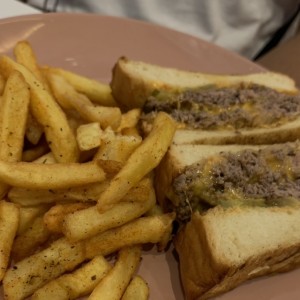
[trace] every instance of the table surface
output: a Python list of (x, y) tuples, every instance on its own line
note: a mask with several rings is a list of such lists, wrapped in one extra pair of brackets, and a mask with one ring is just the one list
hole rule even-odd
[(0, 3), (0, 19), (28, 14), (41, 13), (41, 11), (21, 2), (14, 0), (1, 0)]

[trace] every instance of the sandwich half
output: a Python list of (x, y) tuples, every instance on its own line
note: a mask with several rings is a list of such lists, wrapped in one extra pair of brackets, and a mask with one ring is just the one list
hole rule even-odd
[(174, 138), (174, 143), (215, 144), (269, 144), (297, 140), (300, 136), (300, 99), (299, 92), (292, 79), (282, 74), (267, 72), (245, 75), (218, 75), (190, 72), (167, 68), (136, 61), (132, 61), (121, 57), (114, 67), (111, 85), (113, 95), (119, 105), (126, 109), (137, 107), (142, 108), (142, 126), (144, 131), (148, 132), (155, 116), (160, 110), (168, 113), (177, 121), (178, 129)]
[(174, 241), (179, 257), (181, 277), (186, 299), (208, 299), (232, 289), (243, 282), (256, 277), (290, 270), (299, 266), (300, 260), (300, 143), (294, 143), (267, 145), (172, 145), (168, 153), (156, 171), (156, 184), (158, 199), (165, 210), (175, 211), (180, 225)]
[(251, 278), (290, 270), (298, 266), (300, 261), (300, 144), (296, 140), (300, 138), (300, 96), (293, 80), (285, 75), (269, 72), (265, 72), (241, 76), (235, 75), (217, 75), (189, 72), (166, 68), (121, 58), (114, 67), (111, 85), (113, 95), (117, 102), (126, 110), (137, 107), (142, 108), (141, 128), (147, 133), (151, 127), (153, 119), (160, 110), (169, 113), (177, 123), (177, 128), (172, 145), (155, 172), (155, 182), (158, 201), (165, 211), (175, 211), (179, 229), (173, 241), (179, 256), (181, 278), (187, 300), (205, 300), (225, 292)]

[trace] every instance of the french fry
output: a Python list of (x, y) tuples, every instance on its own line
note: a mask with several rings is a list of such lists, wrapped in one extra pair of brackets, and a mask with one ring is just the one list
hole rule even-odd
[(2, 95), (5, 87), (5, 81), (4, 77), (0, 74), (0, 97)]
[(18, 262), (6, 272), (3, 281), (4, 294), (7, 299), (14, 300), (20, 300), (25, 298), (30, 295), (45, 284), (61, 275), (67, 271), (70, 271), (85, 260), (85, 255), (83, 246), (79, 243), (72, 245), (66, 239), (62, 238), (53, 242), (49, 247)]
[(50, 210), (44, 215), (43, 220), (46, 227), (50, 232), (57, 233), (61, 233), (63, 229), (63, 223), (65, 216), (69, 214), (72, 215), (76, 214), (77, 211), (80, 211), (88, 208), (91, 207), (91, 204), (86, 202), (81, 202), (79, 203), (72, 203), (58, 204), (50, 208)]
[(65, 78), (76, 90), (78, 92), (85, 94), (92, 101), (100, 105), (107, 106), (116, 106), (116, 102), (112, 96), (110, 86), (77, 74), (71, 72), (63, 69), (55, 68), (50, 68), (51, 73), (57, 74)]
[(39, 157), (33, 161), (33, 163), (50, 164), (52, 164), (57, 163), (54, 157), (52, 152), (49, 152)]
[(138, 138), (140, 138), (141, 137), (139, 132), (137, 128), (135, 127), (129, 127), (131, 128), (126, 128), (122, 129), (121, 133), (124, 135), (132, 136)]
[(50, 300), (48, 299), (70, 300), (75, 299), (82, 296), (89, 295), (96, 286), (108, 272), (111, 268), (111, 266), (106, 260), (103, 256), (97, 256), (92, 260), (73, 272), (72, 273), (63, 275), (54, 280), (51, 281), (36, 291), (33, 295), (31, 299), (34, 300)]
[(101, 140), (102, 130), (99, 123), (95, 122), (93, 123), (83, 124), (77, 128), (77, 133), (76, 137), (79, 147), (80, 151), (86, 151), (95, 148), (99, 147), (101, 143)]
[[(15, 71), (14, 70), (8, 78), (1, 103), (0, 116), (0, 156), (2, 160), (11, 161), (18, 161), (22, 159), (23, 143), (24, 137), (30, 97), (28, 86), (23, 77), (19, 72)], [(16, 124), (16, 120), (18, 120), (17, 127)]]
[[(51, 92), (46, 78), (39, 68), (34, 51), (30, 45), (27, 41), (21, 41), (16, 44), (14, 51), (15, 56), (18, 63), (23, 65), (30, 71), (31, 71), (36, 78), (41, 82), (48, 92)], [(32, 144), (36, 145), (39, 141), (43, 133), (43, 128), (35, 119), (29, 111), (27, 122), (26, 133), (27, 138)]]
[(99, 166), (97, 162), (79, 163), (49, 164), (44, 164), (21, 162), (11, 163), (0, 161), (0, 180), (11, 186), (36, 189), (56, 189), (77, 186), (101, 181), (105, 180), (105, 174)]
[(47, 81), (46, 78), (40, 69), (37, 62), (36, 56), (30, 44), (26, 41), (21, 41), (16, 44), (16, 45), (14, 49), (14, 54), (18, 63), (23, 65), (24, 66), (30, 71), (32, 72), (35, 77), (39, 80), (48, 91), (50, 91), (50, 89)]
[[(79, 103), (82, 107), (84, 105), (88, 105), (93, 107), (93, 104), (88, 97), (77, 92), (73, 86), (63, 77), (57, 74), (47, 70), (46, 74), (50, 85), (53, 92), (55, 96), (57, 102), (67, 111), (73, 112), (71, 110), (75, 109), (77, 114), (81, 116), (80, 111), (78, 111)], [(73, 99), (76, 99), (74, 104)]]
[(72, 130), (74, 133), (75, 135), (77, 130), (77, 129), (79, 126), (84, 124), (85, 122), (80, 116), (76, 116), (76, 115), (72, 113), (71, 115), (70, 112), (67, 116), (69, 125)]
[(8, 195), (8, 199), (12, 202), (26, 207), (27, 206), (50, 203), (71, 202), (77, 201), (86, 202), (91, 202), (96, 201), (99, 196), (107, 187), (109, 183), (108, 181), (103, 181), (90, 184), (82, 185), (76, 187), (63, 189), (47, 189), (49, 190), (41, 189), (34, 189), (18, 188), (14, 187), (9, 190)]
[(61, 238), (53, 243), (47, 248), (37, 253), (18, 262), (6, 272), (3, 282), (4, 293), (6, 298), (12, 300), (20, 300), (25, 298), (47, 283), (66, 272), (72, 270), (86, 259), (91, 259), (99, 255), (107, 255), (127, 246), (148, 243), (158, 243), (167, 233), (171, 233), (174, 214), (165, 214), (160, 216), (140, 218), (117, 228), (111, 229), (92, 238), (74, 243), (69, 242), (66, 238)]
[(84, 95), (77, 92), (71, 84), (61, 76), (51, 72), (47, 72), (47, 76), (54, 94), (57, 100), (61, 106), (67, 109), (74, 108), (80, 115), (84, 119), (89, 122), (98, 122), (103, 129), (109, 126), (116, 129), (119, 127), (121, 120), (121, 112), (118, 107), (114, 107), (96, 106)]
[[(176, 125), (166, 113), (158, 113), (147, 137), (143, 140), (138, 127), (141, 116), (141, 109), (133, 109), (123, 114), (112, 96), (110, 86), (62, 69), (48, 67), (40, 68), (31, 45), (27, 41), (18, 42), (14, 49), (16, 61), (5, 55), (0, 55), (0, 195), (11, 202), (0, 201), (0, 278), (3, 282), (4, 299), (21, 300), (31, 296), (34, 300), (53, 299), (73, 299), (91, 294), (89, 299), (148, 299), (150, 290), (142, 278), (134, 275), (140, 261), (142, 244), (156, 244), (158, 251), (165, 249), (171, 238), (175, 213), (165, 214), (156, 204), (156, 198), (153, 186), (153, 169), (158, 165), (172, 141)], [(118, 258), (113, 267), (103, 257), (118, 253)], [(14, 265), (8, 268), (10, 258)]]
[(49, 208), (49, 205), (35, 205), (37, 206), (29, 207), (20, 207), (19, 212), (19, 224), (17, 232), (17, 235), (20, 235), (26, 231), (30, 226), (33, 222), (36, 217), (40, 216), (46, 212)]
[(93, 206), (86, 209), (80, 210), (65, 216), (63, 224), (63, 233), (70, 241), (76, 241), (88, 238), (112, 228), (120, 226), (143, 215), (146, 212), (154, 206), (156, 200), (155, 193), (150, 179), (146, 178), (134, 189), (128, 193), (128, 197), (125, 196), (122, 201), (103, 213), (99, 213), (96, 206)]
[(172, 141), (176, 126), (173, 120), (165, 113), (160, 112), (155, 119), (153, 125), (153, 129), (141, 144), (131, 155), (121, 170), (112, 180), (109, 186), (100, 196), (98, 202), (98, 207), (99, 211), (105, 210), (111, 205), (120, 201), (124, 195), (144, 177), (148, 173), (156, 167), (167, 151), (168, 148)]
[(165, 214), (160, 216), (144, 217), (139, 218), (124, 225), (119, 227), (108, 230), (89, 239), (81, 241), (85, 244), (85, 249), (87, 258), (92, 258), (100, 253), (102, 255), (107, 255), (112, 253), (119, 249), (129, 245), (133, 245), (151, 243), (157, 243), (161, 241), (161, 239), (168, 235), (170, 240), (171, 235), (172, 225), (175, 216), (172, 212), (171, 214)]
[[(8, 77), (1, 104), (0, 113), (0, 159), (4, 161), (13, 162), (20, 161), (22, 157), (25, 131), (29, 105), (30, 95), (28, 88), (28, 86), (23, 77), (18, 71), (15, 71)], [(6, 193), (8, 188), (7, 184), (0, 182), (0, 198), (1, 200)], [(16, 120), (18, 120), (18, 124), (16, 127)]]
[(149, 297), (149, 287), (148, 285), (142, 277), (137, 275), (132, 279), (122, 297), (121, 300), (147, 300)]
[(28, 115), (26, 127), (26, 131), (25, 134), (28, 141), (34, 145), (37, 145), (40, 140), (42, 136), (44, 131), (42, 125), (37, 122), (30, 111), (29, 110)]
[(137, 108), (130, 110), (122, 115), (121, 119), (121, 123), (118, 129), (116, 130), (119, 132), (123, 132), (121, 131), (128, 128), (132, 128), (137, 126), (141, 113), (141, 109)]
[(157, 204), (153, 206), (150, 210), (145, 213), (145, 217), (146, 216), (162, 215), (163, 214), (163, 210), (159, 204)]
[(31, 162), (35, 160), (48, 153), (49, 153), (50, 150), (48, 145), (46, 141), (44, 140), (42, 140), (39, 144), (31, 148), (24, 151), (23, 150), (22, 157), (22, 161), (27, 162)]
[(95, 153), (94, 159), (109, 160), (121, 162), (121, 163), (125, 163), (134, 150), (140, 145), (142, 141), (142, 137), (127, 136), (119, 134), (115, 134), (111, 129), (107, 128), (102, 136), (102, 142), (100, 147), (96, 154)]
[(99, 164), (106, 174), (108, 178), (110, 178), (114, 176), (122, 169), (123, 165), (123, 163), (119, 161), (111, 160), (102, 160), (100, 159), (98, 160)]
[(48, 240), (49, 236), (50, 236), (50, 232), (45, 225), (43, 220), (43, 216), (37, 216), (33, 221), (31, 225), (23, 233), (16, 237), (12, 247), (12, 257), (16, 263), (18, 261), (34, 253), (38, 247)]
[(11, 248), (18, 228), (19, 216), (19, 210), (16, 205), (5, 201), (0, 201), (0, 229), (1, 227), (0, 236), (0, 281), (2, 280), (5, 274), (10, 258)]
[(91, 294), (88, 298), (90, 300), (106, 299), (107, 300), (119, 300), (124, 292), (137, 268), (140, 262), (141, 258), (141, 246), (134, 246), (132, 247), (127, 247), (120, 250), (118, 259), (114, 266), (95, 288)]
[(7, 77), (13, 70), (18, 70), (24, 77), (30, 87), (31, 97), (31, 111), (38, 122), (43, 126), (47, 141), (55, 157), (58, 162), (75, 162), (78, 160), (79, 152), (75, 136), (70, 128), (66, 117), (64, 113), (53, 97), (51, 95), (43, 86), (41, 82), (27, 69), (22, 65), (15, 62), (7, 56), (2, 56), (0, 60), (0, 72)]
[(84, 106), (78, 106), (81, 111), (82, 115), (84, 115), (87, 120), (87, 121), (94, 122), (99, 122), (103, 128), (108, 128), (106, 127), (110, 126), (114, 129), (118, 127), (120, 123), (121, 117), (121, 113), (120, 109), (116, 107), (94, 106), (86, 105), (82, 105)]

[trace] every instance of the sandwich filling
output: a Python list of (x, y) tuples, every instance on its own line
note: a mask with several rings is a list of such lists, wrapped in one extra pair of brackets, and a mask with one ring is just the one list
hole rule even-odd
[(296, 143), (266, 147), (259, 150), (247, 149), (236, 153), (224, 152), (206, 159), (187, 167), (173, 182), (173, 190), (175, 198), (177, 216), (178, 220), (184, 222), (189, 220), (192, 212), (196, 210), (202, 210), (219, 205), (224, 207), (248, 205), (253, 206), (275, 206), (296, 205), (300, 204), (300, 152), (299, 145)]
[(187, 90), (176, 94), (163, 91), (156, 91), (147, 100), (143, 108), (143, 119), (149, 123), (158, 111), (163, 111), (169, 113), (177, 122), (182, 123), (184, 127), (195, 129), (215, 130), (218, 129), (232, 129), (237, 130), (245, 128), (262, 127), (275, 127), (289, 121), (294, 119), (300, 115), (300, 95), (292, 95), (281, 93), (269, 88), (259, 85), (242, 85), (225, 88), (217, 88), (213, 86), (208, 86), (195, 90)]

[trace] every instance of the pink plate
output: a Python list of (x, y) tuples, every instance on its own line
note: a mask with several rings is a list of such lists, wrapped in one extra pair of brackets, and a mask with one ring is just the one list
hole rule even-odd
[[(194, 37), (161, 27), (138, 21), (94, 15), (68, 14), (44, 14), (4, 19), (0, 21), (0, 53), (10, 53), (18, 40), (29, 40), (33, 47), (41, 64), (47, 64), (61, 67), (107, 82), (111, 80), (111, 70), (117, 59), (121, 56), (152, 63), (194, 71), (221, 73), (247, 73), (264, 71), (262, 68), (235, 54)], [(166, 253), (157, 254), (153, 251), (144, 254), (142, 263), (139, 272), (147, 281), (150, 287), (150, 299), (160, 300), (183, 299), (178, 272), (178, 265), (171, 250)], [(300, 287), (298, 283), (300, 278), (300, 269), (286, 274), (251, 281), (218, 298), (220, 300), (250, 300), (254, 299), (265, 300), (300, 300)]]

